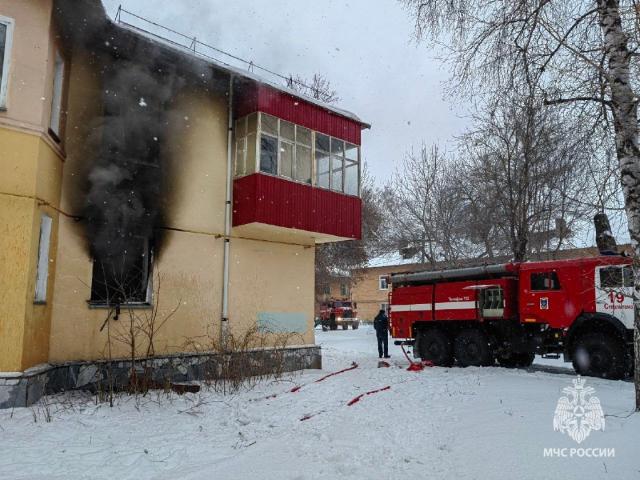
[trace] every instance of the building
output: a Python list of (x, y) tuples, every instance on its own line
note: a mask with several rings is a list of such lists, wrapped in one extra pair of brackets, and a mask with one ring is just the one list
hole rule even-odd
[[(352, 275), (351, 298), (358, 306), (358, 316), (365, 321), (371, 321), (380, 309), (387, 309), (389, 302), (390, 286), (388, 282), (390, 275), (396, 273), (405, 273), (428, 270), (440, 270), (449, 268), (473, 266), (487, 264), (509, 262), (509, 257), (500, 257), (489, 260), (485, 258), (462, 260), (453, 265), (447, 262), (439, 262), (434, 266), (429, 264), (417, 263), (400, 264), (370, 267), (353, 270)], [(566, 249), (542, 253), (532, 256), (532, 260), (557, 260), (575, 258), (595, 257), (600, 254), (597, 247)], [(630, 256), (632, 252), (629, 244), (619, 246), (619, 251), (624, 252)], [(341, 282), (337, 281), (331, 290), (332, 294)]]
[[(0, 403), (0, 407), (29, 404), (47, 389), (81, 387), (79, 370), (125, 357), (171, 357), (197, 353), (210, 354), (232, 337), (255, 328), (266, 335), (290, 334), (302, 367), (318, 367), (321, 356), (313, 335), (315, 244), (361, 237), (360, 164), (361, 129), (369, 127), (355, 115), (317, 102), (239, 68), (235, 68), (130, 25), (109, 21), (100, 2), (88, 0), (0, 0), (0, 229)], [(151, 340), (147, 332), (133, 343), (111, 340), (114, 331), (126, 334), (126, 324), (152, 311), (161, 321)]]

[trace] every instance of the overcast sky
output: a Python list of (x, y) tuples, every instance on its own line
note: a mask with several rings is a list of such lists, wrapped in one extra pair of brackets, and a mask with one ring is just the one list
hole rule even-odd
[(437, 141), (444, 147), (465, 127), (464, 112), (449, 98), (444, 98), (443, 85), (449, 75), (436, 57), (436, 53), (424, 45), (417, 45), (412, 39), (413, 24), (397, 1), (393, 0), (188, 0), (102, 0), (109, 15), (113, 17), (119, 5), (130, 11), (286, 75), (298, 74), (309, 78), (318, 71), (330, 79), (341, 100), (337, 105), (352, 111), (373, 126), (363, 134), (363, 157), (379, 183), (383, 183), (393, 172), (395, 165), (412, 146), (417, 148), (423, 141), (429, 144)]

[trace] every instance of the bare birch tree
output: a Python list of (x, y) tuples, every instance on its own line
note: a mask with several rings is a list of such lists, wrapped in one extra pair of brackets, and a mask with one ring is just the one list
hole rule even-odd
[(452, 264), (462, 258), (469, 258), (472, 248), (467, 242), (467, 237), (464, 233), (467, 229), (463, 217), (463, 202), (457, 187), (458, 176), (450, 161), (437, 146), (429, 147), (423, 144), (418, 152), (411, 151), (407, 153), (385, 189), (384, 199), (387, 218), (389, 245), (398, 250), (407, 258), (415, 258), (435, 266), (436, 262), (445, 261)]
[[(506, 97), (474, 117), (475, 128), (462, 137), (461, 172), (460, 189), (464, 192), (469, 211), (469, 221), (486, 234), (482, 237), (485, 248), (500, 252), (506, 250), (515, 261), (526, 260), (530, 253), (557, 250), (569, 239), (575, 226), (588, 210), (586, 205), (587, 177), (581, 169), (581, 164), (588, 159), (587, 152), (582, 148), (581, 135), (574, 130), (569, 135), (569, 129), (558, 115), (546, 110), (532, 98), (519, 99)], [(473, 222), (473, 215), (478, 215), (480, 222)]]
[[(640, 250), (640, 152), (638, 144), (638, 48), (640, 37), (640, 6), (635, 0), (401, 0), (415, 21), (417, 38), (441, 41), (447, 44), (455, 82), (454, 88), (459, 92), (472, 92), (477, 87), (489, 95), (501, 94), (505, 91), (532, 93), (543, 97), (548, 105), (571, 108), (575, 118), (593, 121), (596, 128), (614, 139), (630, 237), (636, 261), (634, 298), (636, 310), (640, 310), (640, 270), (637, 266)], [(635, 364), (636, 410), (640, 411), (640, 316), (635, 317)]]

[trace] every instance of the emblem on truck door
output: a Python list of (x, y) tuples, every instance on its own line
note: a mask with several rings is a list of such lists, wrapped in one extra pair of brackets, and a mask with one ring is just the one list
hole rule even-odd
[(540, 300), (540, 309), (543, 310), (548, 310), (549, 306), (548, 297), (541, 297)]

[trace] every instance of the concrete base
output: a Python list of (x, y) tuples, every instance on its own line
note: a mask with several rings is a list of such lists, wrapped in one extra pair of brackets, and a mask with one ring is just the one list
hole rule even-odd
[[(220, 379), (240, 374), (250, 376), (265, 375), (307, 369), (322, 369), (320, 346), (311, 345), (276, 349), (263, 349), (231, 354), (209, 353), (186, 354), (137, 359), (133, 366), (139, 378), (145, 377), (153, 385), (166, 385), (170, 383)], [(22, 372), (0, 373), (0, 409), (26, 407), (36, 402), (44, 395), (73, 390), (86, 390), (94, 392), (125, 389), (130, 383), (132, 365), (130, 360), (119, 359), (111, 361), (77, 362), (58, 365), (42, 364)]]

